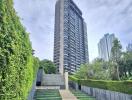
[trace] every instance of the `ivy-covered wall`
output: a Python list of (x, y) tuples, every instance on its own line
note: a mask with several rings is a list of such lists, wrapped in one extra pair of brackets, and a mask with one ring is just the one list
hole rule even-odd
[(20, 21), (19, 17), (17, 17), (16, 13), (13, 7), (13, 0), (0, 0), (0, 100), (26, 100), (28, 93), (28, 92), (31, 88), (34, 76), (36, 69), (33, 65), (33, 63), (38, 62), (33, 58), (32, 53), (32, 49), (31, 44), (29, 38), (29, 34), (27, 33), (26, 32)]

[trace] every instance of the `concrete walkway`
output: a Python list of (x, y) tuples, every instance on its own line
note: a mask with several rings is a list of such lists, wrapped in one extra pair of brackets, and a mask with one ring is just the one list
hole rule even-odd
[(79, 100), (68, 90), (59, 90), (60, 94), (62, 98), (62, 100)]

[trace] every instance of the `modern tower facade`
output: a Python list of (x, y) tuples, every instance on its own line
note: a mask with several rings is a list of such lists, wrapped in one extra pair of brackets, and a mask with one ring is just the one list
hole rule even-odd
[(109, 61), (111, 54), (111, 50), (113, 46), (113, 42), (115, 38), (115, 35), (113, 34), (105, 34), (103, 38), (101, 39), (100, 40), (98, 44), (98, 46), (99, 58), (101, 58), (106, 61)]
[(87, 34), (87, 30), (86, 23), (85, 23), (83, 18), (82, 17), (82, 13), (81, 11), (73, 1), (74, 0), (59, 0), (56, 2), (55, 11), (55, 22), (54, 39), (54, 62), (58, 68), (58, 72), (62, 74), (66, 71), (72, 74), (78, 69), (79, 69), (81, 64), (90, 62), (89, 61), (88, 50)]
[(129, 43), (126, 49), (127, 49), (128, 52), (132, 52), (132, 43)]

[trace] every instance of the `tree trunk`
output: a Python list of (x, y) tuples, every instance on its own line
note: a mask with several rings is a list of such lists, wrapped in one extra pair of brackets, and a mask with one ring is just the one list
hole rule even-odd
[(116, 67), (117, 67), (117, 79), (120, 80), (119, 72), (119, 68), (118, 63)]

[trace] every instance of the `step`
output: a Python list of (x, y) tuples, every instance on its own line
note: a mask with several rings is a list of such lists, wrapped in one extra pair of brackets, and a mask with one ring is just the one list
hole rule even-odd
[(62, 98), (62, 100), (79, 100), (68, 90), (59, 90), (60, 94)]
[(71, 90), (72, 93), (76, 96), (78, 100), (96, 100), (94, 97), (90, 96), (85, 93), (81, 92), (83, 91), (76, 90), (78, 91), (74, 90)]
[(34, 100), (62, 100), (61, 96), (60, 95), (59, 90), (48, 90), (40, 89), (36, 89), (35, 95), (34, 96)]

